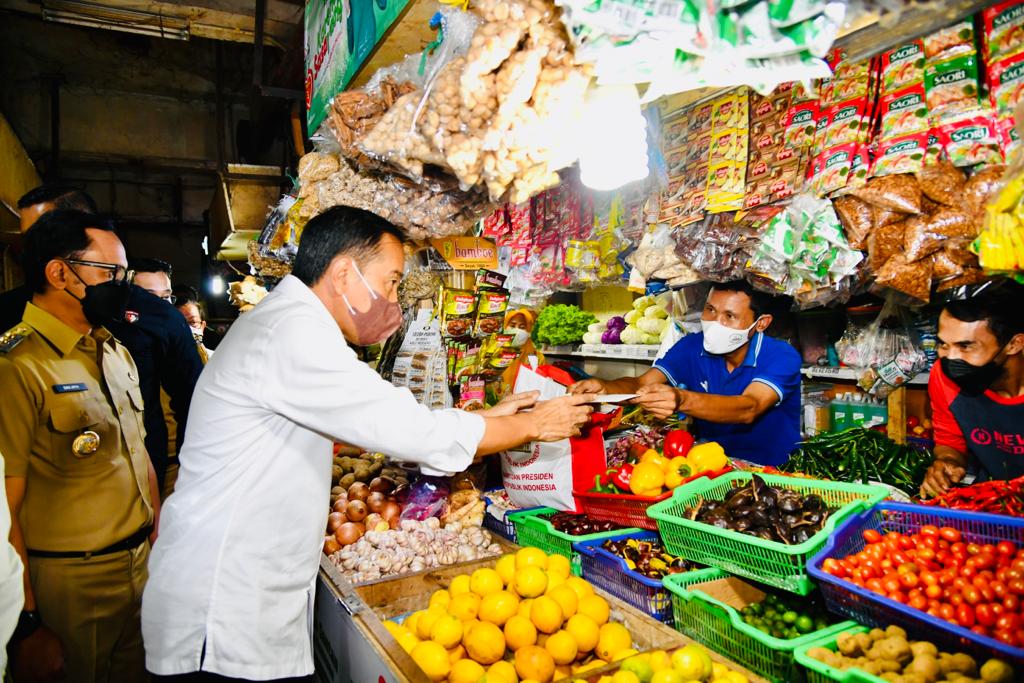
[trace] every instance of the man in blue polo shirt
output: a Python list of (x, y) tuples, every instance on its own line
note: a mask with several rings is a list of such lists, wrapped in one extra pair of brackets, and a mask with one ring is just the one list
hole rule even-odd
[(572, 393), (636, 393), (640, 396), (633, 400), (657, 417), (665, 418), (677, 412), (693, 417), (695, 434), (701, 439), (720, 442), (728, 456), (766, 465), (782, 465), (800, 440), (800, 355), (791, 345), (764, 335), (773, 320), (767, 310), (767, 295), (755, 292), (745, 280), (715, 285), (708, 297), (702, 316), (702, 333), (683, 337), (642, 376), (610, 380), (588, 379), (571, 386)]

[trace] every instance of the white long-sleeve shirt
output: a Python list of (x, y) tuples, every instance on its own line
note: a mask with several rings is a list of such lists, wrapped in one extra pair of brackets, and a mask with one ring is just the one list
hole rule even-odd
[[(6, 646), (17, 625), (24, 602), (23, 577), (23, 565), (17, 552), (9, 540), (11, 525), (11, 518), (5, 488), (0, 487), (0, 671), (5, 670), (7, 659)], [(0, 454), (0, 484), (4, 478), (4, 460)]]
[(458, 410), (432, 411), (417, 403), (409, 391), (391, 386), (357, 358), (324, 305), (303, 282), (289, 275), (257, 306), (237, 320), (202, 373), (193, 396), (175, 491), (162, 508), (159, 536), (149, 561), (150, 578), (143, 597), (142, 624), (148, 670), (164, 676), (198, 671), (205, 642), (204, 671), (254, 680), (303, 676), (313, 672), (311, 640), (312, 599), (329, 504), (333, 440), (385, 453), (396, 459), (420, 463), (423, 472), (437, 474), (463, 471), (471, 462), (485, 429), (482, 417)]

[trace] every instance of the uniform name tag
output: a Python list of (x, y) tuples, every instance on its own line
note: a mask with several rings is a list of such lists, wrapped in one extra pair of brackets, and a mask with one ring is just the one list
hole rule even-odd
[(88, 390), (87, 384), (83, 383), (71, 383), (67, 384), (56, 384), (52, 386), (53, 392), (59, 394), (66, 393), (83, 392)]

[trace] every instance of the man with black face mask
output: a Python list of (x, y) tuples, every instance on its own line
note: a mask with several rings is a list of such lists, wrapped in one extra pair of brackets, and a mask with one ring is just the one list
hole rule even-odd
[(977, 469), (978, 480), (1010, 479), (1024, 475), (1024, 309), (1021, 305), (1024, 288), (1008, 281), (968, 299), (948, 303), (940, 315), (938, 333), (940, 362), (933, 367), (929, 383), (935, 442), (935, 459), (921, 488), (922, 495), (931, 496), (942, 494), (965, 476), (969, 465)]
[(140, 624), (141, 593), (147, 577), (147, 558), (158, 515), (157, 480), (144, 446), (143, 406), (136, 367), (127, 351), (104, 326), (125, 316), (129, 280), (124, 249), (116, 235), (93, 216), (75, 211), (57, 210), (44, 214), (24, 235), (23, 266), (32, 295), (20, 323), (0, 335), (0, 449), (6, 461), (5, 488), (12, 519), (11, 540), (24, 562), (25, 605), (9, 647), (15, 681), (65, 680), (85, 683), (145, 680)]

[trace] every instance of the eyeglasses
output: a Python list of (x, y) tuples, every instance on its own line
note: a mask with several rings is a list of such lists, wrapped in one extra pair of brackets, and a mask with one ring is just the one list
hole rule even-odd
[(108, 281), (125, 282), (132, 280), (135, 272), (117, 264), (71, 259), (62, 259), (65, 263), (97, 268), (109, 273)]

